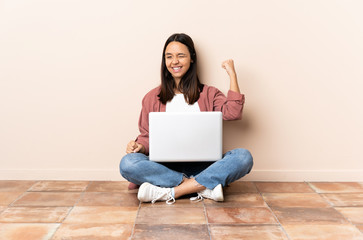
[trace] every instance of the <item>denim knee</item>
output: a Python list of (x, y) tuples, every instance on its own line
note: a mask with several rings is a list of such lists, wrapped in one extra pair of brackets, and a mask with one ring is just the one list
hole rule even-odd
[(251, 154), (247, 149), (240, 148), (232, 150), (232, 152), (235, 156), (235, 161), (236, 167), (237, 169), (241, 169), (242, 171), (246, 171), (246, 174), (250, 172), (253, 166), (253, 158)]
[(126, 178), (130, 175), (135, 171), (135, 165), (138, 153), (130, 153), (126, 155), (121, 159), (119, 167), (121, 175)]

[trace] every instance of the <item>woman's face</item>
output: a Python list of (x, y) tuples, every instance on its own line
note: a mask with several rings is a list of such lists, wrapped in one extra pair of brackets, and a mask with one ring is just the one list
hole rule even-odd
[(176, 81), (180, 81), (181, 78), (185, 75), (189, 68), (192, 61), (191, 58), (189, 51), (186, 45), (183, 44), (179, 42), (174, 41), (174, 42), (169, 43), (165, 51), (165, 63), (168, 70)]

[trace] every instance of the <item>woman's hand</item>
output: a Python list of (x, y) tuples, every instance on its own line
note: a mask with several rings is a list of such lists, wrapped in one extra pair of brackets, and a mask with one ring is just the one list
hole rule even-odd
[(130, 141), (127, 145), (126, 152), (127, 154), (132, 153), (138, 153), (136, 152), (144, 153), (145, 151), (145, 149), (143, 145), (132, 140), (133, 141)]
[(230, 77), (236, 77), (236, 74), (234, 66), (234, 61), (231, 59), (227, 60), (222, 63), (222, 68), (224, 68), (227, 72)]
[(240, 93), (240, 89), (239, 88), (237, 79), (237, 75), (235, 71), (234, 65), (234, 61), (231, 59), (227, 60), (222, 63), (222, 68), (224, 68), (227, 72), (230, 78), (230, 90), (235, 92)]

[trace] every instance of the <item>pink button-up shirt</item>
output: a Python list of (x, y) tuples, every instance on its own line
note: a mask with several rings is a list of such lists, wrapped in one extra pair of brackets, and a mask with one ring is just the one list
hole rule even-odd
[[(223, 116), (223, 120), (236, 120), (241, 119), (243, 107), (245, 100), (244, 95), (230, 90), (228, 92), (227, 97), (220, 91), (216, 88), (211, 86), (204, 85), (204, 87), (201, 93), (198, 102), (200, 111), (221, 111)], [(146, 94), (142, 101), (142, 108), (139, 119), (139, 129), (140, 133), (135, 141), (141, 144), (145, 147), (145, 154), (148, 155), (149, 153), (149, 112), (165, 112), (166, 105), (161, 103), (158, 96), (157, 96), (160, 92), (160, 86), (153, 89)]]

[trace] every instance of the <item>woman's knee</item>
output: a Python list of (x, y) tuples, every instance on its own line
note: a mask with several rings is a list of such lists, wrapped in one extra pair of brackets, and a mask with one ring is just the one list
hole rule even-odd
[(236, 157), (235, 160), (236, 160), (239, 167), (243, 169), (247, 169), (248, 171), (248, 172), (252, 169), (253, 163), (253, 159), (252, 155), (249, 150), (241, 148), (233, 150)]
[(119, 165), (119, 169), (122, 176), (125, 172), (127, 172), (130, 167), (129, 164), (130, 164), (129, 161), (130, 163), (129, 157), (130, 159), (129, 155), (131, 154), (128, 154), (124, 156), (121, 160)]
[(138, 159), (142, 156), (137, 156), (141, 153), (131, 153), (126, 155), (121, 159), (119, 167), (121, 175), (128, 175), (134, 171), (136, 170), (136, 165), (138, 161)]

